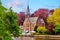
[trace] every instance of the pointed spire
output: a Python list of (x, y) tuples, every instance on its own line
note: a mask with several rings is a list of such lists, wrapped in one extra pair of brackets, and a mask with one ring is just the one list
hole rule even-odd
[(29, 4), (29, 0), (27, 0), (27, 7), (25, 13), (25, 18), (29, 18), (30, 17), (30, 13)]
[(27, 5), (27, 10), (26, 10), (29, 15), (30, 12), (29, 5)]
[(29, 0), (27, 0), (27, 9), (26, 10), (27, 14), (30, 14), (29, 4)]
[(30, 12), (29, 5), (27, 5), (26, 14), (26, 18), (29, 18), (30, 16)]

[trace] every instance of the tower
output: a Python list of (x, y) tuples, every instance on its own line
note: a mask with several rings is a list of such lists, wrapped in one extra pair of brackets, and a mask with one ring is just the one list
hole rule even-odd
[(30, 16), (30, 11), (29, 6), (28, 4), (25, 12), (25, 20), (23, 26), (24, 26), (23, 30), (24, 32), (29, 33), (30, 31), (30, 24), (29, 20)]
[(25, 12), (25, 17), (28, 18), (30, 17), (30, 12), (29, 5), (27, 5), (26, 14)]

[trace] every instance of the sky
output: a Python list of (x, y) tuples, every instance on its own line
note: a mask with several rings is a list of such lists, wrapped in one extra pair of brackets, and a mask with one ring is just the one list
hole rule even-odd
[(7, 8), (13, 7), (11, 8), (15, 11), (14, 12), (20, 13), (18, 12), (25, 11), (27, 7), (28, 4), (29, 6), (31, 14), (32, 13), (40, 8), (42, 8), (51, 9), (49, 10), (54, 9), (60, 7), (60, 0), (2, 0), (3, 7), (4, 6)]

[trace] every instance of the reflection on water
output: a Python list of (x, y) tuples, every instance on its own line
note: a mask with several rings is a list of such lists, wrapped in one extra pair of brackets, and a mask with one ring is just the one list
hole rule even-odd
[(27, 36), (28, 37), (23, 36), (15, 39), (16, 40), (60, 40), (60, 36), (37, 36), (33, 37)]
[(21, 38), (16, 38), (13, 40), (60, 40), (60, 39), (54, 39), (42, 38), (30, 37), (21, 37), (23, 38), (19, 37)]

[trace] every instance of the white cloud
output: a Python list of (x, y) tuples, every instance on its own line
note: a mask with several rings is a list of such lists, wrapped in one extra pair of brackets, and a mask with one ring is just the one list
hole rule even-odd
[(12, 9), (16, 12), (22, 11), (25, 4), (27, 0), (12, 0), (12, 2), (9, 2), (8, 5), (9, 8), (12, 7)]
[(11, 7), (16, 6), (20, 5), (20, 2), (18, 0), (13, 0), (13, 1), (8, 3), (8, 6), (13, 6)]
[(17, 6), (23, 6), (26, 1), (27, 0), (22, 0), (22, 2), (19, 0), (13, 0), (13, 1), (8, 3), (9, 8), (10, 6), (14, 7), (13, 6), (19, 7)]

